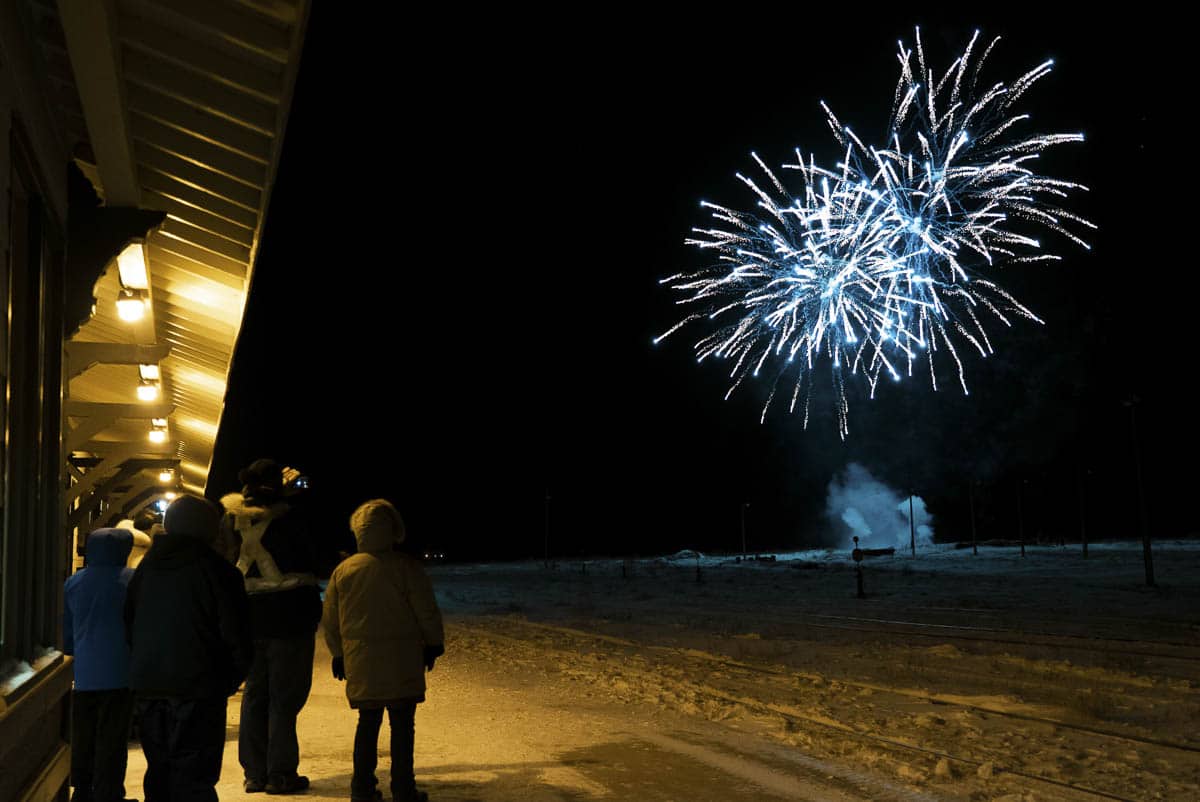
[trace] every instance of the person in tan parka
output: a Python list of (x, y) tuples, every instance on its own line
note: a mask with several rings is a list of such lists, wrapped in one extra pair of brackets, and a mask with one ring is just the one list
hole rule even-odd
[(331, 654), (334, 677), (345, 682), (350, 707), (360, 711), (353, 752), (352, 800), (380, 800), (383, 795), (376, 789), (377, 744), (384, 708), (388, 711), (391, 734), (392, 775), (391, 786), (393, 802), (419, 802), (429, 797), (416, 789), (413, 768), (414, 719), (416, 705), (425, 700), (425, 673), (445, 650), (442, 618), (429, 578), (418, 560), (394, 548), (405, 539), (405, 527), (398, 510), (387, 500), (375, 499), (362, 504), (350, 518), (359, 551), (341, 563), (333, 572), (324, 594), (323, 627)]

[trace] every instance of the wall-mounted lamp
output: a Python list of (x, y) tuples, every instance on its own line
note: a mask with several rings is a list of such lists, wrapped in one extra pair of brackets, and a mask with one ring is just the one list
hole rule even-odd
[(127, 322), (135, 322), (141, 320), (144, 316), (150, 301), (145, 290), (124, 288), (120, 291), (117, 301), (117, 310), (119, 318)]
[(153, 443), (160, 444), (166, 442), (167, 438), (167, 420), (164, 418), (154, 418), (152, 421), (152, 427), (148, 433), (149, 440)]
[(134, 289), (149, 289), (148, 273), (143, 245), (136, 241), (123, 249), (117, 258), (120, 280), (123, 287)]
[(167, 484), (171, 483), (174, 478), (174, 472), (170, 469), (163, 469), (159, 474), (158, 478), (160, 483)]
[(150, 380), (141, 380), (137, 388), (137, 397), (140, 401), (147, 402), (152, 402), (158, 399), (159, 395), (159, 382)]
[(159, 381), (161, 377), (160, 367), (156, 364), (143, 364), (139, 366), (139, 375), (141, 380)]

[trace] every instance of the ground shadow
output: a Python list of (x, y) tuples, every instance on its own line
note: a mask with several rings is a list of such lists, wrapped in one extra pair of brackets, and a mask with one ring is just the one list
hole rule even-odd
[[(546, 781), (546, 771), (568, 767), (577, 769), (589, 759), (501, 764), (450, 764), (418, 768), (418, 787), (429, 793), (430, 799), (439, 802), (594, 802), (613, 799), (608, 795), (601, 795), (555, 785)], [(316, 779), (312, 785), (312, 792), (349, 795), (351, 773)], [(389, 778), (387, 757), (382, 757), (378, 773), (380, 787), (386, 798)], [(490, 775), (485, 779), (478, 775)]]
[[(617, 799), (644, 802), (672, 802), (685, 799), (691, 802), (727, 802), (778, 798), (742, 780), (730, 776), (711, 765), (633, 737), (564, 751), (548, 761), (508, 763), (459, 763), (418, 767), (417, 785), (437, 802), (597, 802)], [(349, 772), (314, 783), (314, 789), (329, 794), (349, 794), (350, 776)], [(379, 768), (380, 788), (387, 793), (388, 761), (383, 757)]]

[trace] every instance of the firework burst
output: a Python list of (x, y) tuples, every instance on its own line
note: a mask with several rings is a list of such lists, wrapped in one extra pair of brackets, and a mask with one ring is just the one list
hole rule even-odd
[(1056, 260), (1030, 232), (1047, 229), (1087, 249), (1087, 243), (1072, 231), (1096, 226), (1060, 207), (1071, 191), (1087, 187), (1037, 174), (1031, 164), (1050, 146), (1083, 140), (1082, 134), (1022, 134), (1030, 115), (1015, 113), (1014, 103), (1053, 66), (1045, 61), (1010, 84), (979, 85), (980, 70), (999, 38), (973, 60), (979, 32), (940, 78), (928, 67), (917, 29), (914, 49), (899, 45), (900, 74), (888, 128), (889, 140), (881, 147), (867, 146), (822, 103), (842, 157), (830, 169), (796, 149), (794, 162), (781, 165), (798, 189), (791, 189), (754, 153), (760, 179), (737, 175), (758, 201), (751, 211), (703, 203), (712, 216), (708, 227), (694, 228), (686, 242), (716, 257), (709, 267), (661, 280), (683, 295), (678, 302), (695, 310), (654, 341), (659, 341), (694, 322), (708, 324), (708, 332), (694, 344), (699, 362), (714, 358), (731, 362), (729, 397), (745, 379), (764, 375), (773, 381), (762, 417), (783, 390), (789, 412), (800, 406), (807, 427), (814, 372), (828, 368), (835, 388), (839, 433), (848, 434), (847, 381), (862, 375), (873, 397), (881, 377), (899, 380), (926, 369), (936, 391), (938, 361), (951, 361), (964, 394), (968, 391), (962, 355), (994, 353), (985, 322), (1010, 326), (1015, 318), (1042, 321), (989, 277), (1004, 264)]

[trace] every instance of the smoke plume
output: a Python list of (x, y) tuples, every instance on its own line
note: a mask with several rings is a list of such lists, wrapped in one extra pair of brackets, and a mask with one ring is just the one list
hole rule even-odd
[[(907, 549), (910, 545), (909, 497), (896, 491), (874, 478), (867, 469), (856, 463), (852, 463), (830, 481), (825, 512), (838, 536), (838, 541), (844, 548), (853, 548), (853, 536), (859, 536), (859, 546), (863, 548), (887, 548)], [(933, 531), (932, 520), (921, 497), (913, 496), (912, 506), (917, 546), (932, 546)]]

